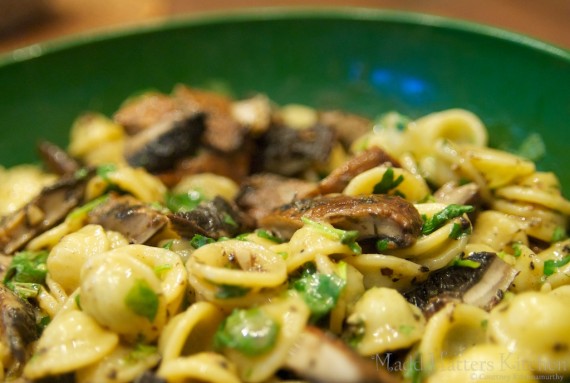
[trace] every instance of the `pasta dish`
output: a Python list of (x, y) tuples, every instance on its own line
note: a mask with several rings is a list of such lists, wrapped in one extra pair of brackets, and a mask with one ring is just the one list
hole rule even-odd
[(110, 117), (92, 111), (76, 117), (65, 148), (44, 140), (37, 147), (42, 163), (0, 168), (0, 325), (0, 375), (4, 381), (173, 383), (178, 382), (246, 383), (309, 382), (536, 382), (568, 379), (570, 372), (570, 242), (567, 235), (570, 202), (564, 197), (556, 174), (535, 167), (541, 141), (535, 134), (524, 150), (505, 150), (489, 147), (487, 130), (478, 115), (463, 109), (439, 110), (414, 120), (392, 111), (371, 119), (340, 110), (319, 110), (299, 104), (277, 105), (262, 93), (243, 99), (178, 85), (168, 94), (151, 90), (128, 99)]

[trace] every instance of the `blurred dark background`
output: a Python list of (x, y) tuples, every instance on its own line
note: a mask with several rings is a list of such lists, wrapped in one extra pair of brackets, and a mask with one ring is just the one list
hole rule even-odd
[(0, 53), (4, 53), (39, 42), (70, 35), (89, 32), (111, 27), (126, 26), (176, 16), (196, 14), (202, 12), (274, 6), (354, 6), (404, 10), (451, 17), (482, 23), (525, 34), (570, 50), (570, 0), (359, 0), (207, 0), (0, 0)]

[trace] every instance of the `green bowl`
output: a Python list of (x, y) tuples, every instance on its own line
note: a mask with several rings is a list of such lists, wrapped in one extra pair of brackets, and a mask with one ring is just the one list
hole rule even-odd
[(38, 139), (48, 139), (65, 146), (71, 123), (80, 112), (90, 110), (111, 114), (127, 96), (145, 89), (168, 91), (177, 83), (206, 88), (223, 89), (238, 97), (262, 91), (278, 103), (296, 102), (324, 108), (339, 107), (372, 117), (390, 110), (396, 110), (413, 117), (448, 108), (466, 108), (480, 116), (490, 131), (491, 144), (502, 147), (517, 147), (530, 133), (539, 132), (546, 146), (546, 154), (539, 164), (540, 168), (554, 171), (559, 175), (566, 190), (570, 190), (570, 167), (566, 156), (570, 139), (570, 52), (524, 36), (485, 26), (426, 15), (367, 9), (272, 9), (210, 15), (172, 20), (141, 27), (27, 47), (0, 58), (0, 164), (8, 166), (27, 161), (36, 161), (35, 144)]

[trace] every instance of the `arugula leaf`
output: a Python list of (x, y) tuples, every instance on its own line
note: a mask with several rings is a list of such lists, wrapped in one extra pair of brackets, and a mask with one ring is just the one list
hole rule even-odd
[(165, 197), (165, 203), (168, 209), (174, 213), (181, 212), (186, 212), (190, 211), (194, 209), (202, 202), (207, 200), (205, 196), (201, 193), (194, 190), (187, 193), (181, 193), (175, 194), (168, 192)]
[(429, 219), (425, 219), (422, 228), (422, 234), (426, 235), (430, 234), (438, 229), (444, 225), (448, 221), (452, 219), (460, 216), (466, 213), (474, 211), (474, 207), (470, 205), (466, 205), (450, 204), (442, 210), (435, 214)]
[(6, 286), (24, 299), (36, 297), (39, 292), (40, 287), (44, 284), (47, 273), (46, 261), (49, 254), (46, 250), (37, 252), (29, 251), (23, 251), (15, 254), (6, 272), (3, 282)]
[(293, 289), (298, 291), (310, 309), (312, 314), (311, 316), (313, 321), (316, 321), (328, 313), (336, 304), (340, 295), (346, 284), (346, 281), (334, 274), (311, 273), (305, 272), (299, 279), (295, 280), (292, 284)]
[(158, 312), (159, 304), (159, 296), (150, 286), (147, 281), (143, 279), (140, 279), (136, 281), (127, 294), (124, 301), (127, 307), (136, 314), (146, 318), (151, 322), (153, 322)]
[(570, 255), (567, 255), (567, 256), (559, 260), (547, 260), (544, 262), (544, 266), (543, 273), (545, 276), (549, 276), (555, 273), (557, 270), (559, 268), (566, 265), (566, 264), (570, 263)]
[(233, 285), (222, 284), (217, 286), (217, 290), (214, 296), (219, 299), (227, 299), (241, 297), (247, 294), (250, 290), (250, 288), (241, 286)]
[(343, 244), (347, 246), (356, 254), (361, 254), (362, 250), (360, 246), (356, 241), (358, 238), (359, 232), (355, 230), (348, 231), (332, 227), (319, 222), (317, 222), (305, 217), (300, 218), (304, 224), (308, 225), (333, 238), (340, 241)]
[(234, 309), (230, 315), (221, 323), (214, 336), (214, 348), (221, 349), (225, 347), (234, 349), (248, 356), (253, 356), (260, 355), (267, 352), (275, 345), (280, 329), (278, 323), (274, 320), (262, 310), (258, 308), (253, 308), (249, 309)]
[(403, 182), (404, 178), (402, 174), (394, 180), (394, 172), (392, 167), (389, 167), (383, 175), (381, 181), (376, 184), (373, 189), (373, 194), (387, 194), (390, 190), (394, 189)]
[(393, 242), (391, 240), (387, 239), (379, 239), (376, 243), (376, 249), (380, 252), (382, 252), (390, 248), (390, 246)]

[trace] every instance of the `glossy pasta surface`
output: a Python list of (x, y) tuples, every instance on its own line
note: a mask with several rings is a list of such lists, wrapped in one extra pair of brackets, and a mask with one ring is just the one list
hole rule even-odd
[[(556, 174), (538, 168), (528, 155), (488, 147), (488, 130), (475, 114), (461, 109), (438, 111), (413, 121), (393, 111), (372, 120), (343, 111), (316, 110), (302, 105), (275, 106), (265, 94), (238, 101), (224, 95), (178, 86), (171, 95), (151, 92), (126, 100), (112, 117), (86, 113), (71, 127), (69, 147), (44, 152), (45, 165), (23, 165), (0, 170), (0, 243), (3, 263), (2, 318), (0, 336), (0, 375), (5, 381), (79, 382), (247, 382), (534, 382), (570, 379), (570, 240), (567, 235), (570, 202), (564, 197)], [(52, 212), (59, 189), (69, 201), (73, 191), (78, 199), (62, 212)], [(36, 326), (21, 326), (23, 316)]]

